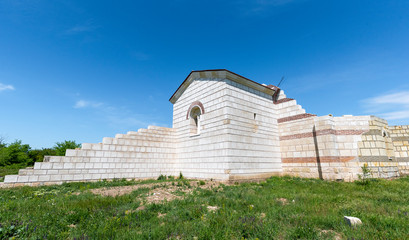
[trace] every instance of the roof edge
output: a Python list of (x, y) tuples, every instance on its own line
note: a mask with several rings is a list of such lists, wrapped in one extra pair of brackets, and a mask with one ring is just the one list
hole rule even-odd
[(210, 69), (208, 70), (195, 70), (191, 71), (187, 77), (185, 79), (180, 85), (170, 98), (169, 101), (174, 104), (176, 101), (177, 100), (173, 101), (173, 99), (175, 96), (177, 94), (184, 84), (189, 78), (193, 73), (204, 72), (224, 71), (226, 72), (234, 75), (259, 86), (262, 87), (266, 88), (266, 90), (277, 92), (276, 91), (278, 88), (276, 86), (270, 85), (264, 85), (247, 78), (238, 74), (233, 72), (226, 69)]

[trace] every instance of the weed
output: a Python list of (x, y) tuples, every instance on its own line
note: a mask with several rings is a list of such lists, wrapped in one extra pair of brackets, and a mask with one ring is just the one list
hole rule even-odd
[(179, 177), (179, 179), (184, 179), (184, 177), (182, 173), (183, 172), (180, 172)]
[(156, 179), (159, 180), (166, 180), (167, 176), (166, 178), (166, 175), (162, 175), (162, 174)]
[(199, 185), (205, 185), (205, 181), (201, 180), (199, 181)]
[(369, 180), (372, 174), (370, 168), (369, 170), (368, 166), (366, 162), (361, 168), (362, 170), (362, 174), (358, 174), (359, 181), (358, 183), (362, 185), (367, 185), (369, 184)]

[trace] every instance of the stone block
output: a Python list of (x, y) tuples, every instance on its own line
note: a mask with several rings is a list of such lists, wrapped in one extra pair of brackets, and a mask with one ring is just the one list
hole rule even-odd
[(64, 168), (64, 164), (62, 163), (52, 163), (52, 169), (63, 169)]
[(31, 175), (30, 177), (29, 175), (29, 180), (27, 181), (32, 182), (37, 182), (39, 178), (39, 176), (37, 175)]
[(92, 144), (90, 143), (82, 143), (82, 145), (81, 149), (85, 150), (89, 150), (92, 149)]
[(66, 174), (62, 175), (62, 180), (65, 181), (73, 181), (74, 180), (74, 176), (72, 175), (71, 175)]
[(61, 181), (62, 179), (62, 175), (58, 174), (59, 175), (50, 175), (50, 181)]
[(73, 149), (67, 149), (65, 155), (66, 156), (77, 156), (77, 150)]
[(38, 179), (38, 181), (45, 182), (49, 181), (50, 179), (50, 175), (40, 175)]
[(6, 175), (4, 179), (4, 183), (13, 183), (17, 182), (19, 176), (17, 175)]
[(51, 167), (53, 163), (45, 162), (40, 162), (42, 163), (38, 163), (38, 164), (41, 170), (42, 169), (44, 170), (51, 169)]

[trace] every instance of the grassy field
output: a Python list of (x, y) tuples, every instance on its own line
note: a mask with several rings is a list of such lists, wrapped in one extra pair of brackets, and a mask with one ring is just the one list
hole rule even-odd
[[(18, 239), (247, 239), (409, 239), (409, 178), (372, 181), (367, 185), (285, 177), (273, 177), (264, 182), (227, 185), (211, 182), (179, 180), (171, 180), (131, 181), (119, 180), (108, 182), (104, 181), (93, 183), (74, 183), (57, 186), (39, 187), (25, 187), (10, 189), (0, 189), (0, 239), (7, 239), (11, 237)], [(350, 227), (343, 220), (344, 215), (359, 217), (364, 224), (357, 227)], [(161, 201), (165, 195), (171, 201)]]

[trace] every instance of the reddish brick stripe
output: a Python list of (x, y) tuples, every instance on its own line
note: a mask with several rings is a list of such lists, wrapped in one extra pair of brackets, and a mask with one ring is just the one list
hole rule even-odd
[(307, 118), (311, 117), (316, 116), (315, 114), (303, 113), (305, 114), (300, 114), (288, 117), (278, 119), (277, 122), (280, 123), (291, 121), (297, 120), (305, 118)]
[(274, 104), (278, 104), (286, 102), (292, 101), (295, 99), (289, 98), (282, 98), (284, 99), (280, 99), (274, 102)]
[[(365, 132), (367, 131), (363, 130), (341, 130), (327, 129), (323, 129), (325, 130), (320, 130), (316, 131), (316, 136), (327, 135), (333, 134), (334, 135), (360, 135)], [(280, 140), (288, 140), (304, 138), (313, 137), (313, 132), (308, 132), (306, 133), (297, 134), (282, 136), (281, 135)]]
[(198, 106), (200, 108), (201, 112), (202, 115), (203, 113), (204, 115), (205, 111), (203, 104), (199, 101), (194, 101), (190, 106), (186, 114), (186, 119), (189, 119), (189, 115), (191, 110), (192, 110), (193, 107)]
[(282, 163), (319, 163), (317, 162), (324, 163), (345, 162), (348, 162), (356, 158), (357, 157), (351, 156), (341, 156), (343, 157), (335, 156), (323, 156), (319, 158), (319, 160), (315, 157), (306, 157), (286, 158), (282, 158)]

